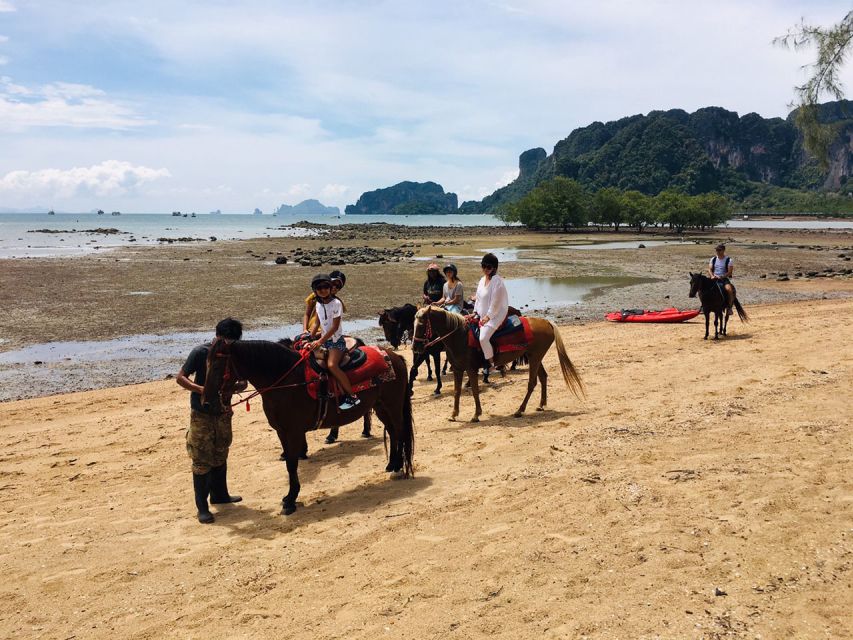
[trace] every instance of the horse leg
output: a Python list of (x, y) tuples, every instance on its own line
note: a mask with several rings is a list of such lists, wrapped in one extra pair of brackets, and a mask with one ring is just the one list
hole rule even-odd
[(415, 354), (412, 366), (410, 370), (409, 379), (410, 388), (416, 378), (419, 367), (422, 363), (426, 356), (422, 353)]
[(441, 374), (440, 369), (440, 362), (441, 352), (437, 351), (433, 354), (433, 358), (435, 366), (435, 375), (437, 382), (436, 388), (433, 393), (435, 395), (440, 395), (442, 386)]
[(286, 463), (289, 479), (289, 490), (282, 500), (282, 511), (283, 515), (290, 515), (296, 511), (296, 502), (300, 489), (300, 485), (298, 475), (298, 469), (299, 457), (288, 453)]
[(715, 320), (714, 318), (715, 334), (714, 338), (716, 341), (719, 337), (719, 332), (718, 328), (720, 323), (720, 312), (716, 311), (714, 311)]
[(710, 312), (706, 310), (705, 312), (704, 310), (705, 322), (705, 334), (703, 340), (707, 340), (709, 336), (709, 326)]
[(531, 361), (529, 369), (529, 377), (527, 391), (523, 401), (517, 411), (515, 412), (514, 417), (521, 417), (526, 409), (527, 404), (537, 383), (538, 373), (541, 366), (541, 360), (538, 362)]
[(460, 397), (461, 393), (463, 376), (465, 372), (461, 368), (459, 369), (454, 368), (453, 372), (454, 378), (454, 406), (452, 415), (450, 419), (451, 421), (455, 421), (459, 413)]
[(402, 451), (402, 443), (397, 429), (391, 428), (398, 424), (402, 424), (402, 416), (398, 416), (396, 420), (385, 404), (376, 403), (375, 410), (387, 433), (390, 441), (389, 450), (389, 460), (384, 471), (391, 473), (395, 473), (401, 471), (404, 465)]
[(426, 350), (424, 352), (423, 360), (425, 360), (427, 365), (427, 381), (433, 381), (433, 373), (432, 368), (430, 363), (429, 352), (430, 351)]
[(479, 382), (477, 369), (470, 369), (468, 373), (469, 380), (472, 393), (475, 403), (475, 413), (470, 422), (479, 422), (479, 417), (482, 413), (482, 411), (479, 394)]
[(448, 371), (449, 364), (449, 360), (446, 354), (445, 353), (445, 358), (444, 365), (442, 369), (442, 375), (447, 375)]
[(547, 404), (547, 380), (548, 376), (546, 371), (540, 360), (540, 362), (538, 374), (541, 391), (540, 404), (537, 408), (537, 411), (544, 411)]
[(338, 439), (339, 435), (339, 427), (331, 427), (329, 433), (325, 440), (325, 444), (332, 444)]
[(371, 417), (373, 412), (369, 411), (364, 415), (363, 424), (363, 429), (361, 437), (366, 438), (371, 438), (371, 433), (372, 420)]

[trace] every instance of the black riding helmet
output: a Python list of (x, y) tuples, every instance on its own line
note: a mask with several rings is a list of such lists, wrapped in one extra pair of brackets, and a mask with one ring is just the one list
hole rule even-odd
[(341, 284), (339, 289), (344, 287), (346, 283), (346, 276), (342, 271), (338, 270), (333, 270), (329, 275), (330, 279), (334, 281), (334, 280), (338, 280)]
[(452, 263), (449, 263), (443, 268), (442, 273), (447, 273), (445, 272), (450, 271), (453, 273), (453, 277), (457, 279), (458, 273), (458, 271), (456, 265)]
[(483, 257), (481, 261), (481, 267), (491, 267), (495, 271), (497, 271), (499, 262), (497, 257), (492, 253), (486, 253)]
[(320, 284), (328, 284), (331, 288), (331, 278), (329, 275), (320, 273), (314, 276), (311, 281), (311, 286), (312, 290), (316, 292), (317, 289)]

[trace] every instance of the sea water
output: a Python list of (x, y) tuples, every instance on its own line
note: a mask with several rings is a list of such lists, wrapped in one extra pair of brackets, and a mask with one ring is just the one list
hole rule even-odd
[[(316, 234), (313, 230), (288, 226), (303, 220), (311, 222), (332, 225), (380, 222), (411, 226), (477, 226), (502, 225), (501, 221), (490, 215), (464, 215), (460, 214), (404, 216), (388, 215), (327, 216), (288, 215), (284, 216), (233, 214), (199, 214), (195, 217), (174, 216), (166, 214), (131, 214), (111, 215), (58, 213), (54, 214), (0, 214), (0, 258), (53, 257), (91, 254), (118, 247), (139, 244), (159, 244), (161, 238), (169, 239), (190, 238), (194, 241), (226, 240), (271, 237), (295, 237)], [(100, 229), (116, 229), (119, 233), (105, 234), (91, 232)], [(40, 233), (42, 229), (63, 232), (59, 233)]]

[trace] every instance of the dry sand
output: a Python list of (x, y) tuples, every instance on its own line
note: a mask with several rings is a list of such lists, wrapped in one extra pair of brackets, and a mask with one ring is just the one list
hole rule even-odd
[[(387, 480), (381, 439), (359, 440), (359, 424), (342, 430), (343, 442), (326, 447), (320, 433), (310, 434), (311, 459), (300, 465), (303, 507), (292, 517), (277, 515), (287, 476), (259, 404), (235, 414), (229, 485), (245, 502), (216, 509), (215, 525), (196, 523), (183, 435), (188, 418), (187, 394), (168, 381), (2, 404), (2, 488), (0, 636), (11, 638), (583, 638), (844, 638), (853, 636), (853, 498), (850, 390), (853, 386), (853, 301), (848, 299), (747, 306), (752, 324), (732, 323), (727, 340), (702, 342), (699, 324), (636, 326), (597, 323), (563, 328), (568, 350), (587, 384), (588, 400), (576, 401), (560, 383), (553, 352), (545, 361), (551, 373), (550, 409), (518, 419), (509, 417), (523, 396), (525, 371), (498, 381), (484, 393), (485, 420), (481, 424), (449, 423), (450, 399), (430, 397), (431, 384), (415, 384), (416, 479)], [(472, 415), (472, 400), (464, 397), (463, 418)]]

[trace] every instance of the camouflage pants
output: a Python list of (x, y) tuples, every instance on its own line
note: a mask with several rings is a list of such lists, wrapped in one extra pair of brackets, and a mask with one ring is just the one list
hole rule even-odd
[(226, 463), (229, 450), (232, 441), (231, 414), (210, 415), (192, 409), (189, 429), (186, 433), (186, 441), (187, 451), (192, 461), (192, 473), (197, 474), (204, 474), (208, 472), (214, 467), (219, 467)]

